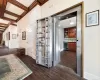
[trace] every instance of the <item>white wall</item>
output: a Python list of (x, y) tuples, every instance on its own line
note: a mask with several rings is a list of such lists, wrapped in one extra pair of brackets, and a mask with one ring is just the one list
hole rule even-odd
[[(18, 25), (19, 39), (19, 44), (20, 42), (19, 46), (25, 48), (26, 48), (26, 54), (30, 56), (34, 59), (36, 58), (36, 20), (41, 18), (41, 7), (38, 5), (33, 9), (23, 18), (17, 23)], [(26, 40), (22, 40), (22, 32), (25, 31), (26, 31), (26, 36), (27, 34), (26, 38), (27, 36)]]
[[(36, 52), (36, 46), (35, 48), (36, 40), (36, 36), (35, 38), (36, 30), (36, 25), (35, 23), (36, 19), (37, 19), (49, 16), (53, 14), (63, 10), (76, 4), (82, 1), (84, 1), (84, 17), (85, 19), (85, 14), (92, 11), (100, 9), (100, 0), (50, 0), (41, 7), (37, 6), (22, 19), (17, 23), (18, 25), (19, 39), (19, 43), (20, 47), (25, 47), (27, 51), (26, 50), (26, 54), (34, 58), (35, 60), (36, 54), (35, 56)], [(100, 35), (99, 37), (100, 32), (99, 29), (100, 31), (100, 26), (90, 27), (88, 27), (84, 26), (84, 74), (85, 78), (87, 78), (89, 80), (100, 80), (100, 48), (99, 50), (100, 46)], [(33, 31), (32, 32), (28, 32), (27, 30), (27, 40), (23, 41), (21, 37), (21, 34), (24, 30), (25, 32), (27, 28), (29, 28)]]
[[(3, 40), (4, 40), (7, 47), (12, 48), (18, 48), (19, 47), (18, 43), (17, 30), (17, 26), (10, 25), (3, 34)], [(8, 40), (6, 39), (6, 35), (9, 31), (10, 33), (10, 40)], [(16, 35), (16, 39), (14, 39), (12, 38), (12, 34), (15, 34)]]
[[(88, 27), (84, 26), (84, 77), (88, 79), (89, 80), (100, 80), (100, 48), (99, 50), (100, 46), (100, 30), (99, 32), (100, 28), (100, 24), (99, 26), (92, 27)], [(84, 17), (85, 19), (85, 14), (89, 12), (94, 11), (99, 9), (100, 11), (100, 0), (49, 0), (48, 2), (41, 7), (42, 13), (42, 18), (48, 16), (52, 15), (53, 14), (63, 10), (82, 1), (84, 1)]]

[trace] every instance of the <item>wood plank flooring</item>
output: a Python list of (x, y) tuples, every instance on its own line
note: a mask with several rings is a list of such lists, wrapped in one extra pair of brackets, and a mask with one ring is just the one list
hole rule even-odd
[(72, 69), (65, 67), (61, 65), (56, 65), (58, 66), (49, 69), (36, 64), (35, 59), (34, 61), (31, 57), (27, 56), (20, 56), (19, 58), (30, 68), (33, 72), (30, 76), (25, 79), (26, 80), (86, 80), (84, 79), (83, 79), (76, 74)]
[(62, 51), (61, 54), (61, 60), (60, 64), (64, 66), (68, 67), (72, 69), (76, 72), (77, 72), (77, 63), (76, 52), (68, 51)]
[[(33, 72), (33, 73), (25, 79), (23, 80), (86, 80), (80, 77), (71, 69), (62, 65), (60, 65), (60, 64), (55, 67), (49, 68), (49, 69), (36, 64), (35, 60), (28, 56), (24, 55), (22, 56), (18, 56)], [(16, 50), (12, 50), (10, 51), (14, 53), (7, 53), (11, 50), (7, 49), (3, 48), (5, 49), (0, 49), (0, 56), (12, 54), (15, 54), (16, 52)]]

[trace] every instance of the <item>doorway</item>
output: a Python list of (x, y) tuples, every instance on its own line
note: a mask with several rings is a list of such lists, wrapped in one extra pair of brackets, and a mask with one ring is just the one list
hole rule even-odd
[(63, 15), (65, 16), (60, 17), (59, 26), (58, 24), (59, 32), (59, 37), (60, 51), (61, 49), (60, 54), (60, 63), (58, 64), (64, 65), (62, 66), (68, 67), (75, 71), (76, 73), (77, 71), (77, 62), (76, 49), (77, 49), (76, 45), (77, 41), (76, 43), (77, 35), (77, 30), (76, 32), (77, 28), (77, 12), (74, 12), (67, 15)]
[(54, 33), (55, 31), (54, 35), (55, 33), (54, 38), (54, 65), (60, 64), (64, 66), (68, 67), (74, 70), (78, 75), (82, 76), (82, 49), (81, 51), (82, 47), (82, 41), (81, 43), (82, 37), (80, 36), (82, 36), (81, 17), (82, 13), (81, 12), (81, 6), (77, 6), (79, 7), (76, 7), (67, 11), (61, 13), (55, 16), (54, 17)]

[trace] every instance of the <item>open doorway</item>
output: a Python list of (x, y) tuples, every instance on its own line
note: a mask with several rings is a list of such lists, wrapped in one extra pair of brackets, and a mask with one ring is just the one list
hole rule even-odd
[(82, 76), (82, 33), (81, 29), (82, 31), (82, 26), (81, 21), (82, 21), (81, 17), (82, 19), (81, 14), (82, 16), (81, 9), (82, 11), (81, 6), (79, 6), (74, 8), (73, 8), (67, 11), (61, 13), (54, 16), (54, 21), (55, 25), (54, 26), (54, 33), (55, 31), (54, 36), (54, 65), (60, 64), (66, 67), (68, 67), (75, 71), (78, 75)]
[(58, 24), (59, 28), (59, 39), (60, 41), (59, 42), (61, 51), (60, 52), (60, 64), (66, 67), (68, 67), (72, 69), (76, 72), (77, 72), (77, 60), (76, 51), (77, 47), (76, 46), (77, 33), (76, 29), (77, 31), (76, 27), (77, 29), (77, 12), (74, 12), (67, 15), (63, 15), (65, 16), (60, 17), (59, 26)]

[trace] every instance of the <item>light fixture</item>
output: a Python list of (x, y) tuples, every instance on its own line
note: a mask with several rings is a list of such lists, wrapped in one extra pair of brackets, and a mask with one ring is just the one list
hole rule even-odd
[(70, 25), (76, 24), (70, 20)]

